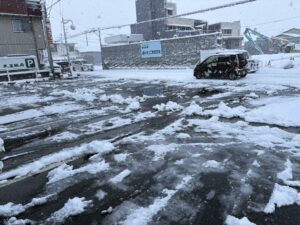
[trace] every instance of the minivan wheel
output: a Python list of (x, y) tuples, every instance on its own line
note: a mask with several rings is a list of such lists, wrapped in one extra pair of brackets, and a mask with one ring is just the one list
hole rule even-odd
[(232, 80), (236, 80), (237, 78), (236, 74), (233, 72), (229, 74), (229, 79)]

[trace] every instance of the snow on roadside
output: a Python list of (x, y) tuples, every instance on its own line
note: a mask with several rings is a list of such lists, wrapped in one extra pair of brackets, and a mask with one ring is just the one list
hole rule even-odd
[(255, 225), (255, 224), (249, 221), (248, 218), (245, 217), (241, 219), (239, 219), (235, 217), (228, 215), (225, 222), (226, 225)]
[(297, 190), (287, 186), (284, 186), (277, 184), (276, 183), (272, 194), (271, 197), (264, 210), (265, 213), (270, 214), (275, 212), (275, 207), (279, 207), (292, 205), (296, 204), (300, 205), (300, 194)]
[(0, 205), (0, 216), (7, 217), (17, 216), (18, 215), (26, 211), (26, 210), (35, 206), (46, 204), (53, 195), (49, 195), (44, 197), (39, 198), (35, 198), (29, 203), (25, 205), (20, 204), (8, 203), (4, 205)]
[(47, 219), (48, 222), (58, 223), (62, 223), (67, 219), (72, 216), (78, 215), (83, 213), (86, 209), (88, 207), (92, 204), (92, 200), (88, 201), (83, 198), (85, 197), (81, 198), (76, 197), (72, 199), (69, 199), (61, 209), (53, 213), (50, 218)]
[(192, 178), (193, 177), (188, 176), (184, 178), (183, 178), (182, 182), (176, 186), (177, 187), (173, 190), (164, 189), (162, 193), (162, 194), (166, 195), (164, 197), (158, 198), (154, 200), (152, 204), (147, 207), (137, 207), (136, 209), (132, 209), (129, 215), (127, 215), (126, 219), (119, 224), (126, 225), (145, 225), (149, 223), (152, 219), (154, 215), (155, 215), (164, 208), (166, 207), (170, 200), (179, 190), (184, 188), (189, 182)]
[(111, 152), (114, 148), (113, 144), (109, 142), (105, 141), (94, 141), (88, 144), (84, 144), (79, 147), (72, 148), (66, 149), (56, 153), (48, 155), (36, 160), (31, 163), (23, 165), (15, 169), (13, 169), (4, 173), (0, 174), (0, 181), (4, 181), (10, 178), (26, 176), (26, 175), (38, 172), (40, 170), (52, 164), (61, 162), (75, 158), (80, 157), (87, 155), (94, 154), (105, 154)]
[(114, 177), (110, 179), (110, 182), (114, 184), (116, 184), (120, 183), (127, 177), (131, 174), (131, 171), (127, 169), (123, 171)]
[(114, 160), (118, 162), (124, 162), (129, 155), (130, 154), (123, 153), (118, 154), (114, 155)]
[(140, 103), (138, 101), (135, 101), (131, 102), (123, 112), (124, 113), (128, 113), (134, 111), (138, 111), (141, 107)]
[(165, 104), (163, 103), (159, 105), (156, 105), (152, 108), (160, 112), (166, 111), (169, 112), (174, 112), (183, 110), (183, 107), (179, 105), (179, 104), (175, 102), (170, 101)]
[(75, 175), (81, 173), (86, 173), (84, 172), (91, 174), (96, 174), (109, 169), (109, 164), (107, 163), (104, 160), (100, 162), (91, 163), (76, 169), (73, 169), (73, 166), (70, 166), (66, 164), (64, 164), (61, 166), (49, 172), (47, 178), (48, 176), (48, 182), (47, 184), (55, 183), (56, 182)]
[(26, 105), (40, 103), (47, 102), (51, 101), (55, 99), (54, 97), (41, 97), (37, 95), (28, 96), (30, 95), (26, 96), (14, 96), (10, 98), (6, 98), (2, 99), (1, 98), (0, 107), (14, 107), (18, 105)]

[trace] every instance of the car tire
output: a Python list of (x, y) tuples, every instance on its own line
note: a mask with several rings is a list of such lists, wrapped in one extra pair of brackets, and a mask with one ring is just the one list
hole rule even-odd
[(229, 79), (232, 80), (236, 80), (237, 78), (237, 76), (235, 72), (233, 72), (229, 74)]

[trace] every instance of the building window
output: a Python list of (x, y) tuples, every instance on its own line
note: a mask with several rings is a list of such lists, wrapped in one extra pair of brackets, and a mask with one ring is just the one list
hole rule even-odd
[(23, 21), (18, 19), (14, 19), (13, 21), (12, 19), (12, 24), (13, 32), (17, 33), (21, 32), (25, 32), (24, 25)]
[(168, 16), (172, 16), (173, 14), (173, 10), (168, 9), (167, 12), (168, 12)]
[(69, 45), (69, 50), (70, 52), (74, 52), (75, 50), (75, 49), (74, 45)]
[(222, 29), (222, 34), (225, 35), (232, 35), (232, 29)]

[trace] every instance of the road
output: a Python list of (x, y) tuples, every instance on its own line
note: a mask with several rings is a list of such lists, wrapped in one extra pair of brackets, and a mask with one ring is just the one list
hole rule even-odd
[[(265, 123), (260, 121), (248, 121), (240, 115), (238, 110), (227, 115), (215, 109), (238, 109), (242, 107), (249, 110), (255, 107), (252, 102), (271, 97), (298, 96), (300, 92), (298, 88), (287, 86), (267, 86), (228, 81), (197, 81), (186, 83), (155, 80), (149, 81), (103, 78), (99, 76), (85, 76), (78, 79), (9, 85), (0, 85), (1, 99), (5, 99), (0, 105), (0, 137), (4, 140), (6, 152), (0, 153), (0, 159), (4, 165), (0, 178), (0, 215), (2, 212), (2, 222), (24, 221), (42, 224), (186, 224), (218, 225), (224, 224), (229, 215), (239, 219), (245, 217), (256, 225), (299, 225), (300, 217), (300, 186), (297, 182), (300, 178), (300, 149), (299, 142), (300, 127)], [(293, 176), (294, 184), (287, 185), (288, 181), (278, 175), (283, 171), (287, 172), (289, 161), (293, 166)], [(291, 187), (281, 192), (283, 197), (290, 200), (282, 205), (276, 199), (272, 201), (277, 186), (280, 193), (281, 187)], [(70, 199), (76, 203), (71, 204)]]

